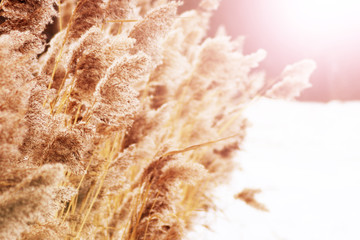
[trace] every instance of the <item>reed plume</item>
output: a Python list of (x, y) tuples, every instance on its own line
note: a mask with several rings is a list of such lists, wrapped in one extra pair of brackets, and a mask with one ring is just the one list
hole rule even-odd
[[(224, 184), (235, 165), (233, 159), (245, 136), (248, 123), (241, 111), (260, 96), (292, 98), (309, 85), (307, 81), (316, 64), (308, 60), (286, 67), (280, 77), (281, 81), (267, 89), (265, 74), (256, 69), (267, 54), (263, 49), (246, 56), (242, 51), (242, 38), (233, 40), (221, 29), (212, 39), (206, 35), (210, 17), (219, 4), (219, 0), (203, 0), (197, 9), (178, 14), (177, 7), (182, 3), (175, 1), (96, 0), (30, 1), (2, 0), (0, 13), (4, 20), (0, 27), (0, 239), (181, 239), (192, 226), (196, 213), (213, 207), (210, 195), (212, 189), (220, 183)], [(44, 29), (57, 15), (58, 31), (46, 45)]]

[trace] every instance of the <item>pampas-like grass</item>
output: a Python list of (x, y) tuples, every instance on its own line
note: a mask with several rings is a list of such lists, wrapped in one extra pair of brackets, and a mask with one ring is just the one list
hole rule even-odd
[[(240, 112), (259, 96), (291, 98), (310, 85), (306, 81), (316, 65), (308, 60), (285, 68), (280, 81), (271, 87), (265, 87), (265, 75), (253, 70), (266, 55), (264, 50), (245, 56), (241, 51), (242, 39), (232, 41), (222, 29), (214, 38), (206, 38), (206, 31), (211, 13), (220, 3), (215, 0), (203, 0), (197, 9), (177, 14), (178, 1), (65, 0), (58, 4), (52, 0), (15, 1), (2, 0), (0, 13), (4, 20), (0, 28), (0, 239), (181, 239), (185, 232), (192, 227), (195, 214), (213, 207), (209, 193), (218, 183), (225, 183), (234, 166), (233, 158), (245, 135), (247, 123)], [(51, 40), (46, 51), (43, 31), (56, 14), (59, 18), (59, 31)]]

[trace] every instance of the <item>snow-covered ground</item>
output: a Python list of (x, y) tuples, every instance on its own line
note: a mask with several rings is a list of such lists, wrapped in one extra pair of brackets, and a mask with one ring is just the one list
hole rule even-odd
[[(288, 102), (269, 100), (261, 100), (248, 108), (245, 113), (252, 124), (248, 131), (247, 138), (237, 159), (242, 166), (242, 170), (235, 171), (231, 185), (218, 187), (215, 192), (216, 202), (222, 211), (208, 213), (203, 219), (199, 219), (199, 225), (188, 235), (188, 239), (245, 240), (330, 240), (334, 239), (359, 240), (360, 236), (360, 102), (349, 102), (345, 103), (333, 102), (328, 104)], [(270, 212), (262, 212), (247, 205), (243, 202), (232, 198), (235, 194), (248, 187), (262, 189), (262, 193), (256, 194), (256, 199), (268, 208)], [(200, 224), (208, 224), (212, 230), (205, 228)]]

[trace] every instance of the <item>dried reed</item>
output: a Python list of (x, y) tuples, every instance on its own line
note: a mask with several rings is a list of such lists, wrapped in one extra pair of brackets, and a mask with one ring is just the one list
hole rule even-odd
[[(307, 80), (314, 68), (314, 62), (304, 61), (286, 68), (281, 76), (281, 81), (264, 91), (265, 75), (253, 70), (266, 55), (264, 50), (245, 56), (241, 51), (242, 39), (232, 40), (221, 30), (214, 38), (205, 38), (210, 16), (219, 4), (219, 0), (203, 0), (197, 9), (177, 14), (179, 2), (158, 0), (60, 0), (32, 0), (26, 1), (2, 0), (0, 14), (4, 21), (0, 25), (0, 239), (181, 239), (187, 229), (191, 228), (195, 214), (213, 207), (209, 193), (214, 186), (225, 181), (234, 166), (233, 156), (244, 138), (247, 122), (240, 112), (259, 96), (292, 98), (308, 85)], [(44, 29), (56, 15), (59, 21), (58, 33), (52, 38), (46, 51)]]

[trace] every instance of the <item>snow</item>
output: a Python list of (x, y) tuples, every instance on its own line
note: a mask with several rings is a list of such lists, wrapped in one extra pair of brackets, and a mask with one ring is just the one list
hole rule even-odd
[[(194, 230), (188, 234), (187, 239), (261, 240), (308, 240), (337, 239), (360, 240), (360, 102), (332, 102), (327, 104), (311, 103), (287, 102), (264, 99), (248, 107), (245, 113), (252, 124), (248, 131), (247, 137), (237, 159), (241, 165), (241, 169), (235, 171), (230, 184), (218, 187), (214, 192), (215, 200), (221, 211), (205, 213), (199, 218)], [(261, 212), (232, 197), (236, 194), (249, 187), (262, 189), (262, 193), (256, 194), (256, 199), (268, 208), (270, 212)], [(210, 230), (202, 225), (207, 224)]]

